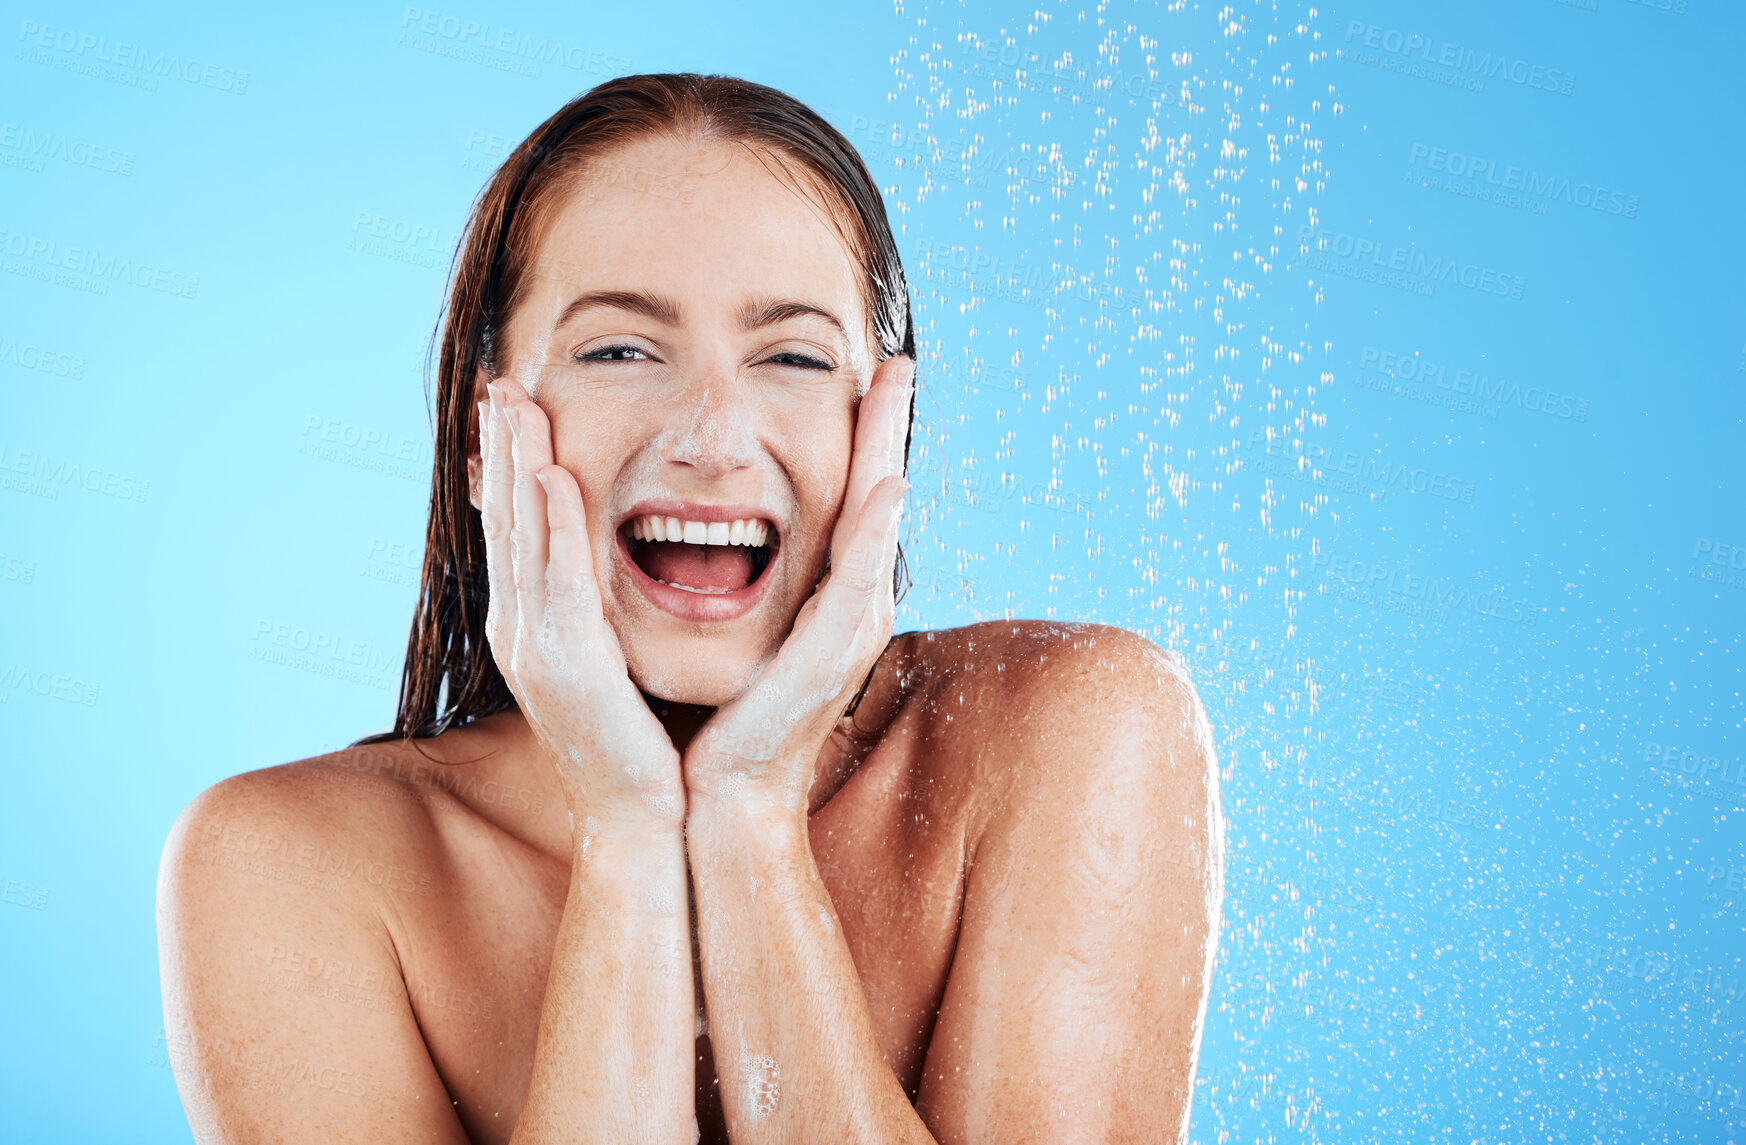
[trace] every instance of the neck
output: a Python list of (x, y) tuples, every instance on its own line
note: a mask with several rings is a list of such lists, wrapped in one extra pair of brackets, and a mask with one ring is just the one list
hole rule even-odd
[(645, 692), (642, 697), (661, 723), (676, 750), (683, 754), (698, 730), (715, 711), (713, 707), (669, 701), (649, 695)]

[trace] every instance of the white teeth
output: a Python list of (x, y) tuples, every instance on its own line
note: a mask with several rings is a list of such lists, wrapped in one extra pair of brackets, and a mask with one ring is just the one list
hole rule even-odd
[(632, 537), (637, 540), (674, 541), (702, 545), (741, 545), (749, 547), (762, 547), (768, 542), (770, 525), (761, 519), (749, 518), (726, 522), (683, 521), (677, 518), (649, 515), (632, 520)]
[(737, 590), (727, 589), (705, 589), (667, 581), (660, 581), (661, 584), (696, 594), (705, 595), (724, 595)]

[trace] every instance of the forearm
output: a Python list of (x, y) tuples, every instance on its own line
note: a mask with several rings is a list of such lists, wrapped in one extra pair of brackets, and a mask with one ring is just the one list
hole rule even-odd
[(776, 810), (752, 811), (746, 801), (692, 800), (686, 835), (697, 900), (699, 949), (712, 1044), (725, 1116), (735, 1145), (761, 1145), (765, 1142), (934, 1142), (880, 1051), (857, 970), (810, 851), (804, 819)]
[(693, 1145), (695, 1098), (695, 1003), (684, 843), (676, 823), (640, 828), (601, 827), (586, 820), (578, 824), (568, 893), (557, 936), (542, 1010), (530, 1089), (512, 1140), (517, 1145), (585, 1140), (642, 1145)]

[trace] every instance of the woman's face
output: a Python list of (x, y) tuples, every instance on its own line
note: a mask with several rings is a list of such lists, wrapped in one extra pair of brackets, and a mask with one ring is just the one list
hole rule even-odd
[(597, 158), (550, 218), (523, 293), (499, 345), (504, 373), (518, 381), (551, 421), (555, 461), (574, 474), (581, 488), (606, 620), (618, 635), (632, 679), (652, 696), (715, 706), (735, 697), (781, 644), (823, 572), (846, 485), (856, 409), (876, 365), (856, 262), (818, 204), (769, 172), (756, 156), (737, 145), (659, 137), (633, 142)]

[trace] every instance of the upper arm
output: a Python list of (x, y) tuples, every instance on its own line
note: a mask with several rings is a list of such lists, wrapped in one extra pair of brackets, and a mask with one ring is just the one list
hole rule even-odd
[(977, 835), (967, 880), (959, 941), (924, 1068), (917, 1106), (940, 1142), (1153, 1142), (1185, 1139), (1194, 1067), (1210, 984), (1223, 890), (1222, 826), (1210, 729), (1185, 672), (1150, 643), (1118, 629), (1089, 628), (1056, 647), (1009, 699), (1004, 728), (991, 735), (985, 752), (1008, 778)]
[(287, 796), (285, 779), (252, 772), (215, 784), (184, 810), (169, 835), (159, 873), (157, 911), (166, 1040), (181, 1096), (196, 1140), (206, 1142), (456, 1142), (466, 1139), (413, 1017), (391, 940), (362, 873), (381, 855), (363, 855), (356, 845), (335, 845), (331, 830)]

